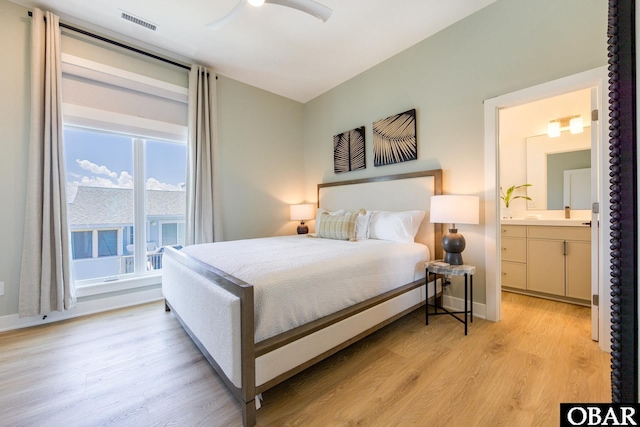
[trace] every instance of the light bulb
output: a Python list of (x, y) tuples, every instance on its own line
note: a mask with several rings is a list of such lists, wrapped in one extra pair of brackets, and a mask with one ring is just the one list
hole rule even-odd
[(570, 126), (569, 124), (570, 129), (570, 133), (573, 134), (582, 133), (583, 131), (583, 121), (581, 117), (575, 117), (570, 120)]
[(258, 7), (263, 5), (265, 1), (266, 0), (247, 0), (249, 4), (255, 7)]
[(558, 137), (561, 135), (560, 122), (556, 121), (551, 121), (550, 123), (549, 121), (547, 132), (549, 137)]

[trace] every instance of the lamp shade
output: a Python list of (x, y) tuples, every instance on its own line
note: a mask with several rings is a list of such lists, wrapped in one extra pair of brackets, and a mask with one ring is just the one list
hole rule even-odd
[(479, 224), (479, 197), (466, 195), (438, 195), (431, 197), (430, 218), (430, 222), (435, 223), (468, 224)]
[(299, 204), (295, 205), (290, 205), (290, 220), (298, 220), (302, 221), (312, 219), (315, 217), (315, 204)]

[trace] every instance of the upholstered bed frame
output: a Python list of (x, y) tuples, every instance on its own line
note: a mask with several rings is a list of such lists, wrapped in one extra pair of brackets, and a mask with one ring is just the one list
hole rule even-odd
[[(426, 298), (423, 279), (405, 284), (391, 291), (258, 343), (254, 343), (254, 291), (253, 286), (176, 250), (168, 249), (164, 256), (163, 287), (167, 311), (172, 311), (197, 346), (242, 405), (243, 422), (246, 427), (256, 423), (256, 397), (261, 393), (423, 305)], [(421, 172), (331, 183), (318, 185), (318, 206), (330, 210), (344, 209), (355, 210), (359, 209), (401, 211), (418, 209), (427, 212), (415, 240), (427, 245), (433, 259), (441, 256), (441, 225), (429, 223), (430, 195), (442, 194), (442, 170), (430, 170)]]

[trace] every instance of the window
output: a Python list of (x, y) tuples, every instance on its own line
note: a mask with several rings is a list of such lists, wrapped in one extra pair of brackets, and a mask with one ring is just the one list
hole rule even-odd
[[(68, 217), (72, 238), (74, 278), (78, 287), (87, 295), (158, 283), (153, 276), (162, 266), (162, 242), (160, 222), (179, 223), (185, 219), (185, 204), (188, 74), (185, 70), (159, 63), (140, 61), (136, 54), (126, 51), (116, 51), (90, 41), (76, 41), (62, 44), (62, 86)], [(65, 46), (73, 46), (82, 42), (82, 49), (65, 50)], [(118, 68), (118, 64), (126, 64), (126, 70)], [(181, 233), (176, 229), (176, 240)]]
[(185, 241), (185, 222), (165, 222), (161, 224), (161, 246), (176, 245), (184, 245)]
[(68, 218), (72, 234), (73, 262), (74, 275), (77, 280), (103, 281), (106, 277), (110, 281), (123, 276), (139, 276), (149, 274), (161, 268), (162, 253), (159, 249), (162, 245), (184, 243), (186, 159), (186, 143), (165, 142), (66, 126), (65, 131), (65, 154), (67, 170)]
[(72, 257), (74, 260), (77, 259), (92, 258), (92, 231), (78, 231), (71, 233)]
[(114, 256), (118, 256), (118, 248), (117, 244), (118, 238), (118, 230), (98, 230), (98, 257)]

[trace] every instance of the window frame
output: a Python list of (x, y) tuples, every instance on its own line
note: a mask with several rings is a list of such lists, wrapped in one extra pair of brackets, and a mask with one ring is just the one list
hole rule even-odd
[[(133, 140), (134, 158), (134, 200), (144, 200), (146, 191), (144, 145), (145, 140), (165, 141), (187, 145), (187, 124), (183, 125), (127, 115), (66, 102), (63, 96), (63, 117), (65, 129), (69, 128), (131, 136)], [(88, 78), (95, 81), (155, 95), (184, 103), (187, 109), (188, 95), (188, 88), (177, 85), (63, 53), (62, 58), (62, 71), (72, 76)], [(134, 273), (130, 274), (81, 280), (75, 281), (76, 293), (77, 297), (83, 297), (127, 290), (161, 284), (161, 270), (146, 270), (146, 256), (134, 257), (135, 266)], [(135, 209), (134, 214), (134, 253), (146, 253), (146, 209)], [(123, 256), (122, 240), (130, 238), (124, 235), (124, 230), (118, 230), (118, 256)], [(97, 232), (92, 237), (94, 247), (97, 242)], [(69, 229), (69, 233), (82, 230)]]
[[(144, 138), (126, 135), (132, 139), (133, 159), (133, 177), (134, 206), (141, 206), (137, 209), (134, 208), (133, 238), (134, 253), (146, 254), (141, 257), (134, 256), (134, 272), (79, 280), (75, 280), (77, 296), (88, 296), (160, 284), (161, 280), (161, 270), (155, 269), (147, 270), (147, 242), (146, 165), (146, 157), (145, 142), (150, 141), (158, 141), (157, 138)], [(123, 246), (125, 227), (99, 227), (97, 228), (87, 228), (69, 229), (70, 234), (76, 232), (90, 232), (92, 242), (91, 257), (77, 259), (82, 260), (105, 258), (99, 256), (98, 241), (99, 231), (117, 231), (117, 257), (125, 256)], [(162, 242), (162, 223), (182, 224), (186, 224), (186, 210), (185, 213), (185, 220), (166, 220), (158, 221), (159, 227), (159, 243)], [(173, 143), (186, 145), (186, 141), (166, 141)], [(100, 130), (84, 128), (83, 131), (100, 132)], [(76, 127), (65, 125), (65, 129)]]

